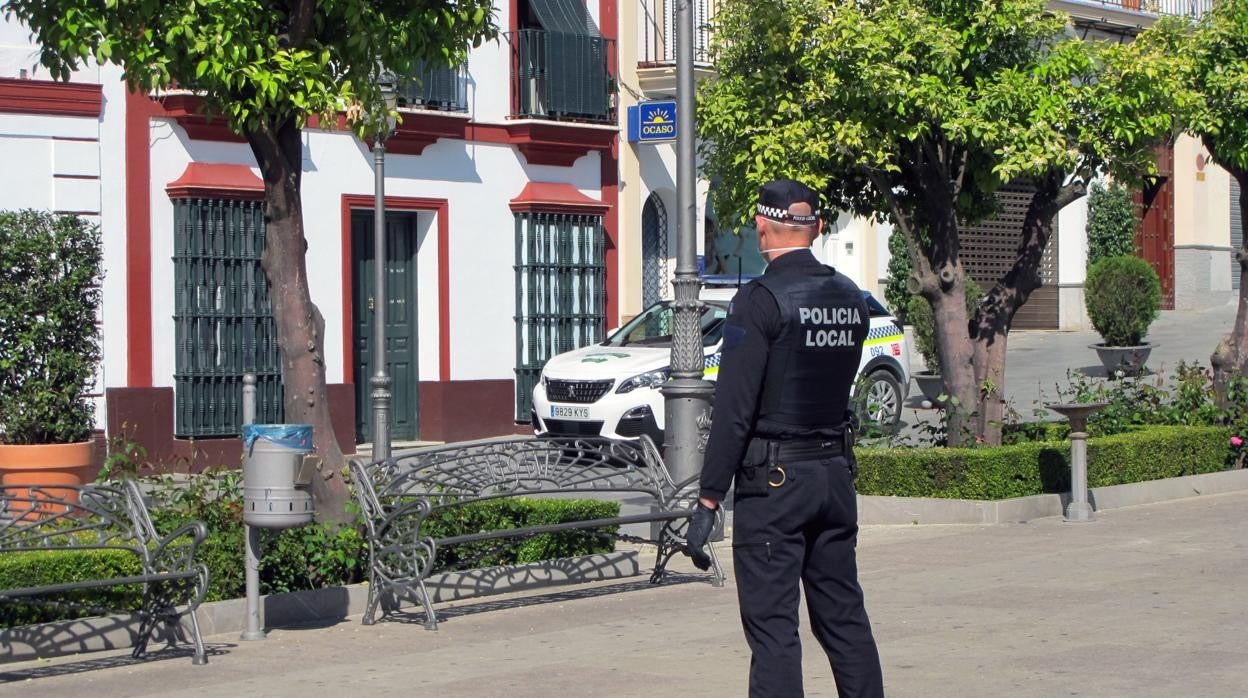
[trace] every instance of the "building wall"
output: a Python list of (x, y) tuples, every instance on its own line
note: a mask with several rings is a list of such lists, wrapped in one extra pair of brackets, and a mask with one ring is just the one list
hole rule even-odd
[(1194, 309), (1226, 304), (1232, 300), (1230, 221), (1228, 201), (1230, 196), (1230, 176), (1224, 169), (1209, 162), (1208, 152), (1197, 139), (1184, 135), (1176, 141), (1174, 174), (1175, 186), (1175, 309)]
[[(460, 138), (443, 138), (417, 153), (412, 149), (387, 154), (387, 198), (445, 200), (445, 208), (418, 212), (420, 243), (418, 254), (419, 356), (422, 436), (452, 440), (522, 430), (512, 422), (515, 356), (515, 216), (509, 204), (531, 182), (567, 184), (591, 200), (613, 203), (616, 164), (610, 148), (587, 146), (571, 164), (532, 164), (506, 128), (525, 123), (510, 118), (511, 52), (504, 38), (470, 51), (467, 114), (445, 118), (471, 124)], [(118, 429), (139, 423), (154, 445), (151, 455), (194, 460), (197, 445), (174, 443), (171, 437), (175, 352), (173, 312), (173, 204), (165, 188), (193, 163), (235, 164), (259, 174), (248, 146), (224, 133), (188, 135), (186, 122), (146, 98), (129, 96), (115, 66), (80, 70), (72, 80), (102, 85), (104, 103), (99, 117), (6, 113), (0, 100), (0, 152), (5, 162), (22, 162), (22, 168), (0, 167), (0, 208), (30, 207), (82, 212), (101, 223), (107, 274), (104, 284), (104, 363), (99, 389), (118, 407), (110, 411), (100, 397), (100, 423)], [(349, 295), (349, 229), (344, 236), (344, 196), (371, 197), (373, 189), (372, 153), (348, 132), (307, 129), (304, 134), (303, 208), (311, 295), (326, 321), (325, 351), (332, 404), (351, 404), (350, 329), (344, 322)], [(47, 77), (36, 68), (35, 50), (22, 27), (0, 19), (0, 78)], [(616, 36), (616, 0), (589, 2), (591, 15), (607, 38)], [(348, 447), (354, 407), (334, 414), (340, 441)], [(497, 4), (496, 21), (506, 30), (511, 20), (511, 2)], [(131, 329), (149, 322), (151, 339), (136, 345)], [(603, 133), (597, 142), (615, 135), (612, 127), (583, 126)], [(212, 448), (215, 457), (228, 457), (233, 447)], [(613, 210), (603, 219), (613, 231)], [(620, 294), (612, 289), (609, 302), (616, 305)]]

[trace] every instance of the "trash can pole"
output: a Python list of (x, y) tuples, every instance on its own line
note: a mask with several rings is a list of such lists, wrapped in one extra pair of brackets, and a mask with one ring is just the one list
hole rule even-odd
[[(260, 551), (259, 530), (245, 523), (245, 577), (246, 599), (246, 623), (244, 632), (240, 636), (240, 640), (262, 640), (266, 637), (261, 625), (260, 614), (259, 583), (259, 569)], [(252, 373), (245, 373), (243, 379), (243, 424), (254, 423), (256, 411), (256, 376)]]

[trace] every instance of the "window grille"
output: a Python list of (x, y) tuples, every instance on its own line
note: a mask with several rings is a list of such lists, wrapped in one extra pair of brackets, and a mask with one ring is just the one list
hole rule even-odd
[(516, 421), (530, 422), (532, 390), (546, 361), (554, 355), (602, 341), (605, 329), (605, 269), (604, 258), (605, 236), (600, 215), (529, 212), (516, 215)]
[(670, 280), (668, 272), (668, 242), (667, 237), (668, 223), (666, 211), (661, 199), (656, 193), (651, 193), (643, 207), (642, 222), (642, 307), (646, 308), (667, 296)]
[(259, 423), (281, 423), (283, 415), (281, 362), (276, 328), (271, 314), (268, 283), (259, 261), (266, 240), (262, 201), (175, 199), (175, 213), (175, 432), (176, 436), (238, 436), (242, 419), (242, 379), (245, 371), (257, 374), (256, 419)]

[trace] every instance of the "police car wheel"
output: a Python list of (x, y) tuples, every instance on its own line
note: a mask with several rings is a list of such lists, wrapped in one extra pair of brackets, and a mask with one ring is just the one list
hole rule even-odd
[(883, 369), (872, 372), (867, 378), (867, 382), (857, 397), (858, 404), (856, 411), (866, 426), (892, 433), (896, 430), (899, 424), (902, 410), (902, 395), (900, 383), (890, 371)]

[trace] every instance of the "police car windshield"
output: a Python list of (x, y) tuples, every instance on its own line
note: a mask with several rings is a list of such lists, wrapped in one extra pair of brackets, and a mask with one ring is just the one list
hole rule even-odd
[[(604, 345), (618, 347), (641, 347), (670, 348), (672, 343), (673, 313), (670, 302), (664, 301), (648, 308), (607, 339)], [(713, 346), (721, 340), (723, 324), (727, 316), (727, 305), (714, 302), (707, 302), (700, 317), (700, 323), (704, 346)]]

